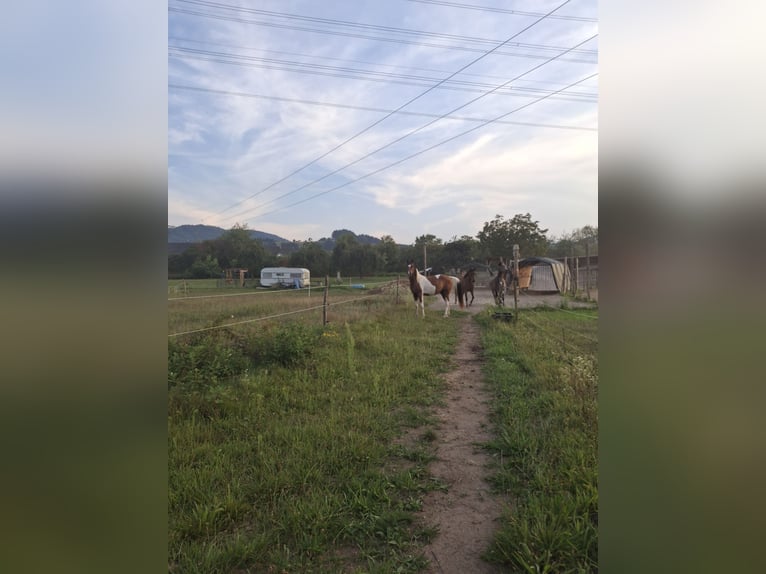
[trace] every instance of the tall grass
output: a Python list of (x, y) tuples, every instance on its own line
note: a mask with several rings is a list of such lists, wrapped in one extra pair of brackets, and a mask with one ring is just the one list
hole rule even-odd
[[(434, 533), (418, 526), (414, 518), (425, 492), (438, 487), (425, 470), (427, 458), (418, 454), (419, 446), (404, 448), (394, 440), (409, 426), (421, 425), (441, 391), (440, 375), (457, 340), (457, 323), (432, 313), (424, 320), (416, 321), (409, 306), (377, 301), (332, 307), (329, 326), (303, 316), (286, 323), (260, 323), (183, 337), (169, 342), (169, 572), (416, 572), (427, 563), (419, 549)], [(275, 302), (236, 304), (229, 299), (198, 302), (170, 317), (170, 328), (203, 323), (218, 315), (264, 312), (255, 305), (280, 305)], [(432, 336), (437, 324), (439, 337)]]
[(513, 502), (487, 554), (488, 559), (508, 566), (512, 572), (534, 573), (551, 572), (596, 572), (598, 556), (598, 495), (597, 402), (598, 380), (596, 311), (530, 310), (523, 311), (517, 324), (496, 322), (487, 314), (480, 315), (486, 358), (485, 373), (493, 390), (497, 438), (488, 445), (497, 463), (493, 481), (499, 491), (510, 496)]

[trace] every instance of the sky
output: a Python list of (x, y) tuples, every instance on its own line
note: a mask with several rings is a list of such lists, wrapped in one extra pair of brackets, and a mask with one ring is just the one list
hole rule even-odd
[(168, 0), (168, 225), (203, 224), (229, 228), (238, 224), (293, 240), (321, 239), (339, 228), (375, 236), (391, 235), (397, 243), (412, 244), (418, 236), (431, 234), (443, 240), (475, 235), (498, 214), (508, 219), (528, 212), (552, 238), (587, 225), (598, 226), (598, 12), (595, 0), (511, 2), (499, 0), (258, 0)]

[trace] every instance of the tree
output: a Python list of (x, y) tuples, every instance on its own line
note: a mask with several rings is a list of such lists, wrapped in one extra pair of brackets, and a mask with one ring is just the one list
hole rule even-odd
[(423, 245), (430, 246), (442, 245), (442, 240), (431, 234), (428, 234), (417, 237), (415, 241), (415, 246), (423, 247)]
[(205, 257), (196, 259), (189, 269), (190, 274), (194, 278), (211, 278), (220, 276), (221, 270), (217, 259), (208, 255)]
[(303, 243), (300, 248), (289, 256), (288, 263), (290, 267), (300, 267), (309, 269), (312, 276), (322, 277), (330, 273), (330, 264), (331, 256), (320, 244), (309, 240)]
[(587, 225), (570, 233), (565, 233), (559, 238), (551, 242), (549, 250), (550, 256), (555, 257), (585, 256), (586, 251), (586, 245), (587, 243), (590, 255), (598, 255), (598, 227)]
[(459, 239), (455, 237), (449, 242), (445, 243), (442, 255), (443, 262), (449, 268), (457, 268), (479, 257), (480, 243), (472, 237), (464, 235)]
[(255, 275), (263, 265), (267, 258), (266, 252), (261, 242), (251, 237), (246, 225), (237, 224), (211, 243), (213, 253), (217, 258), (223, 268), (246, 268)]
[(354, 234), (343, 234), (338, 236), (332, 253), (332, 266), (334, 271), (340, 271), (342, 275), (352, 275), (356, 269), (353, 252), (359, 245), (359, 244)]
[(509, 220), (504, 220), (502, 216), (497, 214), (491, 222), (485, 222), (483, 229), (477, 234), (481, 247), (482, 254), (486, 257), (497, 257), (512, 258), (513, 244), (518, 244), (521, 256), (544, 256), (547, 252), (548, 240), (546, 236), (548, 229), (540, 229), (539, 222), (531, 220), (531, 214), (518, 214)]
[(358, 244), (352, 251), (352, 259), (358, 273), (360, 279), (366, 275), (373, 275), (377, 270), (379, 263), (379, 259), (378, 254), (373, 245), (367, 244)]
[(399, 248), (392, 237), (389, 235), (385, 235), (380, 238), (381, 242), (376, 245), (375, 248), (377, 252), (379, 262), (384, 271), (389, 272), (397, 271), (401, 267), (400, 262), (400, 252)]
[(416, 238), (415, 243), (415, 257), (412, 258), (417, 262), (420, 261), (422, 262), (424, 247), (426, 248), (426, 260), (422, 266), (418, 264), (418, 268), (422, 271), (425, 267), (442, 269), (442, 265), (443, 240), (431, 234), (426, 234)]

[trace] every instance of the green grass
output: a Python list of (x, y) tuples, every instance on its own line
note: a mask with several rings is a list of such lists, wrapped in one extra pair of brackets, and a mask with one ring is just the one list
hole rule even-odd
[(550, 572), (596, 572), (598, 561), (598, 484), (597, 403), (598, 383), (597, 340), (597, 311), (538, 309), (522, 311), (517, 324), (494, 321), (488, 312), (477, 317), (482, 325), (486, 361), (485, 373), (494, 395), (494, 416), (498, 437), (487, 445), (496, 462), (493, 483), (497, 490), (513, 500), (512, 508), (505, 515), (486, 558), (509, 567), (511, 572), (535, 573)]
[[(425, 319), (416, 319), (406, 291), (397, 306), (390, 292), (363, 301), (330, 307), (328, 326), (321, 325), (321, 310), (169, 338), (168, 411), (169, 495), (169, 572), (419, 572), (428, 562), (421, 549), (436, 533), (416, 519), (426, 491), (445, 488), (427, 473), (437, 435), (431, 411), (444, 394), (440, 377), (457, 342), (458, 316), (443, 320), (441, 305), (432, 305)], [(513, 502), (486, 556), (516, 572), (586, 572), (596, 570), (598, 510), (597, 481), (597, 310), (540, 309), (523, 311), (517, 324), (492, 320), (491, 311), (480, 314), (486, 359), (485, 374), (493, 390), (496, 437), (488, 446), (497, 464), (492, 479), (497, 491)], [(264, 294), (171, 302), (168, 322), (170, 333), (277, 314), (321, 304), (321, 294), (279, 292)], [(330, 290), (329, 302), (339, 302), (367, 292), (340, 288)]]
[[(435, 533), (419, 525), (415, 517), (426, 491), (441, 487), (426, 471), (433, 433), (423, 429), (414, 444), (399, 445), (396, 439), (408, 428), (429, 425), (429, 412), (442, 393), (440, 377), (457, 340), (457, 323), (432, 310), (425, 320), (416, 320), (409, 305), (396, 306), (384, 297), (371, 303), (335, 306), (325, 328), (313, 313), (301, 313), (288, 323), (258, 323), (170, 339), (168, 437), (169, 469), (169, 572), (417, 572), (427, 563), (420, 549)], [(250, 316), (298, 305), (270, 296), (259, 302), (233, 302), (240, 297), (179, 303), (170, 309), (169, 328), (206, 324), (226, 315)], [(438, 324), (440, 337), (431, 336)]]

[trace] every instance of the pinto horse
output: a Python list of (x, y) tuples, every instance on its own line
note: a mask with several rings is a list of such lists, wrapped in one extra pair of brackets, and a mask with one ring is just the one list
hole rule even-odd
[[(459, 304), (460, 308), (464, 308), (463, 299), (463, 290), (460, 278), (450, 275), (444, 274), (440, 276), (449, 278), (452, 283), (452, 293), (454, 293), (454, 303)], [(425, 275), (427, 279), (431, 280), (432, 277), (438, 277), (438, 274), (433, 274), (431, 271), (432, 268), (428, 267), (430, 268), (425, 269)]]
[[(465, 299), (465, 306), (467, 307), (473, 304), (474, 298), (475, 274), (475, 267), (470, 267), (463, 275), (460, 280), (460, 284), (462, 295)], [(469, 291), (471, 295), (471, 300), (469, 304), (468, 300), (468, 295)]]
[[(437, 275), (426, 277), (419, 272), (416, 267), (414, 261), (410, 260), (407, 265), (407, 272), (411, 291), (416, 304), (416, 315), (417, 317), (419, 308), (422, 312), (422, 316), (425, 317), (424, 301), (423, 301), (424, 296), (440, 294), (445, 302), (445, 307), (444, 318), (450, 315), (450, 304), (449, 300), (454, 285), (452, 279), (446, 275)], [(461, 297), (460, 308), (464, 307), (463, 306)]]

